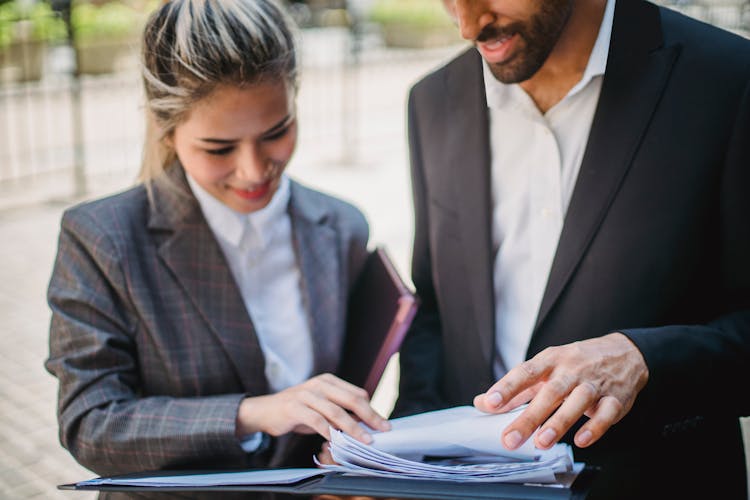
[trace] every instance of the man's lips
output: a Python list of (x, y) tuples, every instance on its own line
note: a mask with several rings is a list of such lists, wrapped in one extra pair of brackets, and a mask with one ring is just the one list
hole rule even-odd
[(510, 35), (504, 35), (496, 37), (483, 39), (482, 41), (477, 41), (477, 48), (488, 63), (502, 63), (506, 61), (513, 55), (514, 50), (519, 38), (518, 33)]

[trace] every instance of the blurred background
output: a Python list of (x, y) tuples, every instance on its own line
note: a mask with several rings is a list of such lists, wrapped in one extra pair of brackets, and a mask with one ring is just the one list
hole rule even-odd
[[(160, 3), (155, 0), (0, 0), (0, 316), (2, 323), (0, 358), (0, 498), (89, 498), (94, 495), (56, 491), (55, 485), (90, 478), (93, 474), (77, 465), (59, 444), (55, 419), (56, 381), (44, 370), (49, 316), (45, 294), (55, 252), (60, 216), (66, 206), (124, 189), (134, 184), (140, 164), (145, 119), (138, 66), (139, 35), (148, 13)], [(406, 96), (411, 83), (466, 48), (439, 0), (284, 0), (299, 26), (301, 69), (298, 103), (299, 143), (288, 172), (298, 180), (358, 204), (371, 224), (371, 245), (384, 245), (408, 282), (412, 221), (405, 125)], [(687, 14), (746, 36), (750, 34), (750, 0), (675, 0), (668, 5)], [(395, 400), (398, 375), (394, 358), (372, 402), (386, 416)]]

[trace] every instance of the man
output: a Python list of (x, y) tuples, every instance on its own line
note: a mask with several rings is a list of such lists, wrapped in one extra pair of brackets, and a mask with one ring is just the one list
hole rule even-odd
[(400, 393), (395, 416), (473, 402), (483, 411), (502, 411), (529, 401), (529, 407), (498, 437), (511, 450), (530, 438), (542, 449), (562, 440), (574, 444), (575, 459), (602, 467), (592, 495), (600, 498), (692, 497), (721, 492), (721, 498), (746, 498), (745, 460), (738, 417), (750, 413), (747, 367), (750, 351), (750, 41), (641, 0), (454, 0), (451, 5), (463, 37), (476, 45), (415, 85), (409, 99), (409, 132), (415, 211), (415, 235), (411, 273), (423, 304), (402, 347)]

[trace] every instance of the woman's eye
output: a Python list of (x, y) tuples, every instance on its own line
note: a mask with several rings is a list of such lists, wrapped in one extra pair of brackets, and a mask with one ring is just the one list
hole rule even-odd
[(273, 141), (281, 138), (288, 133), (290, 127), (286, 127), (282, 129), (264, 137), (263, 139), (267, 141)]
[(225, 147), (225, 148), (206, 150), (207, 153), (213, 155), (221, 156), (229, 154), (234, 148), (235, 147)]

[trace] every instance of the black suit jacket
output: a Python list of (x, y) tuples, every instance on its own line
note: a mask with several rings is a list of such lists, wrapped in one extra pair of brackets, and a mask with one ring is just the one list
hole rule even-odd
[[(622, 330), (636, 343), (647, 361), (650, 376), (631, 413), (588, 450), (575, 449), (576, 459), (604, 467), (593, 496), (630, 498), (703, 495), (716, 486), (725, 498), (746, 498), (745, 464), (738, 416), (749, 414), (746, 361), (750, 360), (750, 100), (750, 41), (640, 0), (617, 1), (610, 50), (601, 93), (581, 168), (564, 224), (527, 356), (532, 356), (545, 348)], [(479, 53), (471, 49), (413, 86), (409, 101), (409, 134), (416, 221), (412, 273), (422, 305), (402, 348), (400, 395), (394, 413), (400, 415), (471, 402), (473, 396), (488, 389), (494, 381), (491, 367), (494, 339), (493, 258), (491, 235), (490, 153), (487, 108)]]

